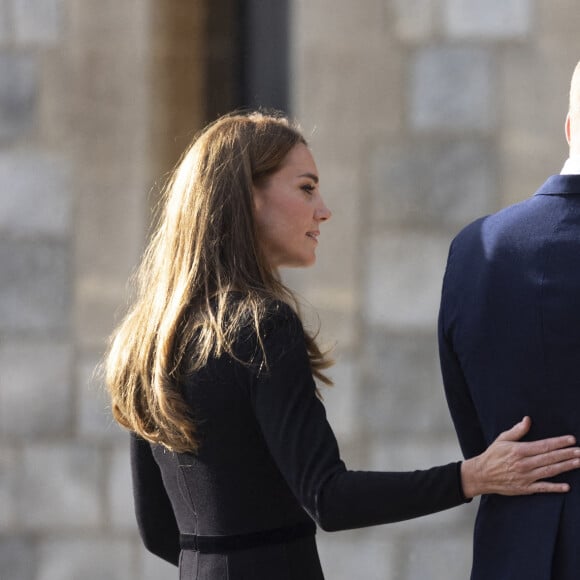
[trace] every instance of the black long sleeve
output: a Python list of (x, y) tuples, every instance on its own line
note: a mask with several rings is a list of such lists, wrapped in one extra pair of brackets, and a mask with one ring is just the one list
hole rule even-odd
[(316, 394), (300, 322), (287, 308), (271, 324), (264, 342), (269, 365), (267, 370), (258, 377), (252, 388), (252, 398), (256, 416), (271, 454), (282, 473), (300, 502), (323, 529), (331, 531), (395, 522), (443, 510), (464, 502), (459, 475), (459, 464), (455, 463), (426, 470), (409, 472), (384, 472), (348, 471), (340, 458), (336, 439), (327, 421), (324, 407)]
[(148, 550), (172, 564), (177, 565), (180, 551), (179, 538), (179, 532), (173, 510), (162, 480), (160, 469), (154, 458), (149, 443), (135, 435), (131, 433), (130, 445), (133, 491), (137, 522), (141, 537), (145, 546)]

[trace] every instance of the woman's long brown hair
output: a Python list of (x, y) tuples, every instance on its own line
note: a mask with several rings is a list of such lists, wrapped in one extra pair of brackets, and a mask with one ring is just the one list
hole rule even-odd
[[(282, 300), (297, 311), (297, 303), (292, 293), (280, 280), (276, 271), (268, 267), (257, 241), (253, 210), (252, 186), (277, 170), (290, 150), (299, 143), (306, 143), (298, 129), (285, 118), (260, 113), (234, 114), (221, 118), (202, 131), (182, 156), (164, 190), (159, 221), (135, 277), (136, 298), (132, 307), (112, 336), (105, 363), (105, 379), (111, 397), (113, 415), (119, 423), (149, 441), (179, 452), (195, 452), (199, 445), (195, 422), (180, 390), (183, 371), (194, 372), (202, 368), (210, 357), (227, 353), (233, 356), (233, 346), (240, 328), (251, 322), (259, 339), (260, 324), (272, 300)], [(314, 375), (324, 382), (331, 383), (322, 371), (331, 364), (316, 344), (315, 336), (304, 333)], [(233, 303), (227, 299), (234, 290), (239, 298)]]

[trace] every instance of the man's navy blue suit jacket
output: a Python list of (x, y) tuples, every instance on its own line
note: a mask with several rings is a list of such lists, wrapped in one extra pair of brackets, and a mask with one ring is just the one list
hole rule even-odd
[[(470, 457), (482, 452), (499, 433), (507, 429), (526, 415), (531, 415), (533, 424), (528, 440), (573, 433), (580, 441), (580, 175), (557, 175), (549, 178), (533, 197), (468, 225), (452, 242), (445, 274), (439, 318), (439, 341), (441, 365), (447, 400), (464, 455)], [(482, 496), (475, 526), (472, 580), (580, 580), (580, 472), (572, 472), (559, 477), (573, 486), (569, 493), (511, 497), (492, 495)]]

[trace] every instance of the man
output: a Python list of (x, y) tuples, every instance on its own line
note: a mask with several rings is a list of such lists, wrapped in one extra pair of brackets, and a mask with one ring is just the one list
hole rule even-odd
[[(572, 78), (569, 111), (564, 128), (571, 152), (560, 175), (553, 176), (529, 199), (469, 225), (452, 241), (444, 280), (439, 322), (440, 357), (447, 400), (464, 455), (471, 457), (483, 451), (495, 436), (526, 414), (534, 418), (529, 438), (536, 439), (569, 432), (580, 439), (580, 66), (578, 62)], [(564, 477), (571, 485), (570, 493), (514, 497), (492, 495), (482, 496), (475, 526), (472, 580), (580, 580), (580, 472), (574, 471)]]

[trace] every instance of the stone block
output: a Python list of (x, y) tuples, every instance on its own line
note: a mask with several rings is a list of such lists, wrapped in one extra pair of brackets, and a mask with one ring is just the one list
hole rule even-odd
[[(167, 87), (177, 85), (170, 75), (175, 73), (175, 67), (180, 67), (183, 55), (192, 45), (180, 47), (182, 52), (176, 54), (167, 78), (160, 78), (166, 71), (149, 66), (164, 57), (163, 38), (174, 40), (170, 32), (152, 35), (148, 32), (153, 23), (148, 20), (156, 10), (153, 5), (124, 3), (112, 0), (103, 0), (96, 4), (75, 1), (66, 3), (67, 15), (67, 40), (64, 52), (67, 68), (63, 73), (73, 82), (75, 107), (70, 118), (76, 130), (67, 135), (79, 148), (79, 162), (87, 161), (82, 173), (103, 173), (99, 161), (105, 159), (110, 167), (118, 165), (119, 183), (113, 186), (111, 194), (123, 198), (126, 188), (132, 188), (137, 180), (145, 195), (150, 185), (144, 178), (159, 177), (149, 173), (153, 165), (157, 170), (156, 161), (146, 154), (151, 153), (150, 132), (153, 124), (159, 123), (159, 102), (151, 100), (152, 96), (167, 100)], [(160, 111), (164, 123), (176, 112), (169, 109)], [(156, 80), (153, 86), (148, 86), (148, 75), (154, 72)], [(101, 174), (101, 194), (108, 194)], [(176, 136), (163, 134), (162, 139), (172, 142)], [(183, 74), (196, 76), (198, 72), (184, 69)], [(179, 128), (185, 135), (193, 128)], [(197, 39), (187, 38), (188, 42), (196, 45)], [(136, 166), (137, 160), (141, 163), (140, 167)]]
[(37, 580), (37, 551), (35, 543), (31, 540), (25, 537), (14, 536), (10, 537), (0, 536), (0, 578), (8, 580)]
[[(523, 46), (506, 53), (500, 64), (499, 86), (500, 104), (502, 111), (502, 138), (499, 144), (498, 156), (502, 186), (502, 207), (529, 197), (537, 190), (549, 175), (559, 173), (568, 153), (568, 147), (564, 134), (564, 122), (568, 107), (570, 78), (580, 52), (580, 40), (574, 38), (573, 44), (566, 47), (566, 54), (561, 54), (560, 50), (531, 51)], [(562, 19), (546, 14), (546, 18), (555, 19), (554, 26)], [(549, 34), (562, 35), (562, 31), (552, 30)]]
[[(342, 436), (338, 440), (340, 455), (345, 464), (347, 469), (355, 471), (360, 470), (369, 470), (369, 461), (368, 456), (369, 448), (366, 434), (362, 433), (359, 437), (348, 439)], [(362, 432), (362, 421), (359, 416), (357, 423), (357, 429)]]
[[(103, 0), (97, 5), (88, 5), (81, 0), (76, 0), (67, 2), (67, 23), (70, 27), (70, 32), (75, 41), (86, 40), (86, 46), (91, 53), (94, 49), (115, 51), (119, 49), (126, 49), (127, 53), (132, 52), (140, 54), (149, 44), (143, 44), (151, 40), (147, 33), (148, 27), (152, 24), (149, 19), (153, 10), (144, 6), (140, 9), (130, 3), (120, 3), (115, 0)], [(188, 3), (180, 3), (184, 11), (189, 9)], [(180, 9), (176, 5), (176, 10)]]
[[(114, 313), (122, 306), (127, 279), (138, 261), (150, 216), (148, 193), (151, 188), (152, 174), (159, 166), (151, 158), (150, 130), (156, 116), (148, 108), (152, 95), (147, 81), (152, 52), (148, 4), (138, 5), (110, 0), (96, 2), (67, 2), (67, 40), (65, 52), (67, 68), (51, 71), (57, 78), (72, 79), (74, 106), (68, 122), (76, 129), (66, 135), (69, 147), (71, 139), (76, 152), (75, 223), (75, 329), (82, 348), (101, 348), (114, 323)], [(60, 94), (53, 90), (49, 95), (53, 107)], [(156, 90), (166, 99), (167, 85)], [(162, 139), (172, 142), (174, 137), (163, 134)], [(179, 127), (185, 134), (192, 128)]]
[(391, 436), (398, 434), (412, 435), (419, 434), (429, 437), (438, 432), (448, 434), (451, 429), (451, 422), (445, 401), (440, 375), (437, 340), (434, 332), (426, 335), (391, 335), (371, 332), (363, 348), (363, 375), (359, 405), (360, 417), (366, 429), (371, 432)]
[(63, 16), (64, 4), (63, 0), (13, 0), (14, 35), (18, 43), (46, 46), (57, 43), (61, 38), (63, 31)]
[(580, 19), (575, 0), (558, 0), (557, 4), (548, 0), (539, 0), (534, 3), (535, 28), (534, 37), (538, 43), (538, 48), (535, 53), (547, 54), (557, 52), (562, 59), (561, 63), (552, 61), (556, 68), (566, 61), (573, 67), (577, 61), (580, 42), (577, 32), (580, 25)]
[(10, 0), (0, 0), (0, 44), (7, 44), (11, 40), (12, 36), (12, 28), (10, 14), (10, 8), (9, 4)]
[[(358, 339), (358, 329), (356, 324), (358, 295), (357, 293), (355, 264), (348, 263), (348, 258), (337, 249), (337, 254), (345, 260), (341, 262), (344, 275), (340, 280), (340, 270), (330, 264), (320, 268), (315, 267), (306, 271), (293, 271), (291, 275), (284, 275), (285, 281), (298, 295), (304, 305), (301, 312), (305, 327), (314, 332), (320, 332), (317, 339), (320, 346), (324, 349), (336, 349), (341, 352), (347, 352), (356, 346)], [(331, 262), (335, 263), (337, 258), (331, 258)], [(323, 274), (328, 274), (328, 278)]]
[(379, 438), (375, 436), (370, 449), (369, 469), (383, 471), (408, 471), (418, 469), (426, 469), (436, 465), (442, 465), (461, 460), (461, 451), (449, 419), (449, 426), (446, 434), (437, 436), (434, 432), (430, 437), (426, 437), (418, 431), (414, 434), (410, 432), (404, 435)]
[[(119, 153), (118, 159), (110, 162), (92, 162), (89, 154), (83, 162), (82, 183), (77, 191), (75, 207), (75, 265), (76, 285), (75, 318), (76, 333), (83, 348), (102, 348), (115, 325), (115, 315), (126, 301), (127, 280), (139, 261), (145, 235), (145, 217), (148, 211), (147, 188), (145, 183), (127, 184), (128, 174), (136, 181), (138, 175), (143, 176), (142, 169), (136, 165), (134, 158), (123, 159), (123, 155)], [(102, 137), (107, 143), (109, 137)], [(129, 149), (131, 144), (124, 144)]]
[(108, 536), (106, 540), (100, 537), (89, 538), (67, 537), (61, 537), (54, 539), (45, 539), (41, 544), (39, 550), (39, 573), (34, 580), (127, 580), (135, 578), (133, 574), (132, 559), (133, 548), (131, 540), (125, 537), (114, 537)]
[(496, 109), (494, 98), (495, 87), (493, 78), (491, 53), (484, 48), (465, 46), (432, 46), (418, 50), (412, 66), (411, 79), (410, 112), (410, 125), (416, 131), (439, 131), (448, 132), (469, 131), (490, 132), (495, 125)]
[(533, 132), (533, 127), (519, 131), (508, 130), (500, 145), (502, 182), (500, 206), (505, 207), (531, 197), (550, 175), (559, 173), (567, 156), (563, 146), (555, 139), (543, 139)]
[(355, 530), (342, 532), (338, 534), (332, 534), (321, 532), (317, 533), (317, 542), (321, 561), (325, 577), (334, 580), (351, 580), (355, 578), (363, 578), (367, 580), (395, 580), (399, 577), (391, 573), (392, 563), (396, 558), (395, 546), (377, 540), (374, 534)]
[[(394, 136), (400, 134), (405, 121), (405, 83), (407, 76), (403, 47), (388, 35), (377, 48), (366, 49), (357, 45), (344, 45), (332, 53), (325, 48), (302, 49), (296, 57), (296, 68), (300, 73), (293, 84), (293, 107), (313, 145), (315, 156), (320, 157), (327, 154), (341, 169), (341, 174), (347, 170), (358, 179), (357, 188), (362, 184), (357, 174), (360, 151), (376, 134)], [(321, 168), (321, 181), (322, 191), (332, 191), (326, 180), (333, 174)], [(316, 84), (316, 95), (313, 95), (312, 82)], [(360, 31), (359, 35), (363, 38), (367, 31)], [(324, 147), (318, 147), (317, 143), (324, 143)]]
[(111, 454), (110, 459), (110, 466), (108, 474), (108, 492), (110, 511), (110, 521), (115, 528), (124, 531), (135, 531), (136, 527), (131, 478), (129, 448), (127, 435), (126, 445), (116, 445)]
[(436, 11), (435, 0), (394, 0), (392, 7), (394, 19), (395, 31), (397, 37), (406, 42), (421, 43), (427, 42), (433, 35), (436, 29), (435, 21), (436, 15)]
[(75, 206), (75, 223), (80, 228), (77, 237), (79, 247), (78, 264), (78, 271), (83, 278), (95, 283), (91, 276), (95, 278), (102, 274), (107, 278), (122, 274), (123, 280), (116, 283), (124, 287), (128, 276), (141, 255), (150, 211), (147, 194), (148, 184), (143, 182), (130, 184), (128, 180), (137, 181), (136, 175), (142, 175), (142, 170), (132, 158), (128, 157), (125, 164), (120, 158), (113, 160), (91, 159), (88, 154), (80, 163), (93, 163), (90, 167), (82, 167), (82, 183), (77, 183)]
[[(477, 510), (479, 503), (478, 499), (468, 504), (463, 504), (450, 509), (397, 523), (397, 535), (405, 538), (405, 543), (410, 546), (419, 545), (425, 540), (425, 536), (430, 534), (434, 535), (441, 534), (445, 535), (452, 534), (459, 530), (467, 537), (471, 537), (473, 532), (474, 522), (476, 518)], [(428, 466), (433, 466), (440, 463), (433, 461)], [(457, 455), (454, 459), (458, 461), (461, 458)], [(404, 576), (400, 573), (397, 578)]]
[(77, 373), (78, 382), (77, 386), (78, 400), (77, 418), (78, 432), (83, 438), (94, 439), (104, 439), (109, 440), (113, 439), (122, 440), (127, 437), (127, 432), (120, 427), (112, 417), (110, 400), (104, 384), (102, 362), (99, 356), (93, 356), (83, 355), (78, 362)]
[(4, 341), (0, 345), (0, 433), (4, 437), (15, 437), (26, 438), (30, 437), (64, 435), (72, 431), (71, 364), (71, 350), (70, 345), (56, 341), (28, 341), (24, 342)]
[(466, 38), (476, 40), (484, 40), (495, 41), (503, 39), (522, 39), (531, 33), (532, 15), (533, 6), (530, 0), (488, 0), (484, 2), (477, 0), (445, 0), (444, 25), (447, 35), (452, 38)]
[(0, 266), (2, 273), (0, 280), (0, 331), (21, 331), (30, 330), (51, 333), (67, 330), (69, 321), (69, 308), (71, 299), (69, 273), (69, 246), (63, 242), (33, 241), (19, 241), (3, 239), (0, 242)]
[[(6, 445), (0, 446), (0, 534), (10, 531), (11, 527), (15, 525), (16, 521), (15, 503), (14, 499), (16, 494), (15, 479), (14, 475), (19, 464), (16, 450)], [(2, 566), (0, 564), (0, 571)]]
[(17, 483), (18, 497), (17, 507), (19, 519), (26, 528), (34, 530), (49, 530), (53, 527), (83, 529), (92, 529), (102, 524), (104, 511), (101, 481), (104, 481), (103, 459), (100, 451), (97, 447), (83, 444), (54, 444), (31, 444), (23, 449)]
[(139, 569), (138, 580), (174, 580), (177, 574), (177, 570), (175, 566), (156, 556), (149, 552), (140, 543), (139, 558), (138, 563)]
[(112, 276), (103, 273), (100, 277), (97, 273), (86, 276), (76, 276), (76, 295), (74, 320), (76, 333), (80, 346), (85, 350), (105, 349), (107, 339), (121, 319), (127, 302), (127, 280), (130, 275), (129, 269), (121, 283), (120, 277)]
[(423, 330), (434, 331), (439, 309), (441, 286), (451, 237), (443, 235), (405, 231), (400, 233), (388, 233), (370, 236), (365, 254), (362, 258), (366, 267), (363, 303), (363, 315), (365, 323), (369, 326), (377, 326), (392, 330)]
[(334, 380), (334, 385), (331, 389), (324, 386), (320, 387), (329, 422), (339, 440), (351, 440), (355, 438), (360, 428), (358, 408), (358, 398), (360, 391), (360, 374), (358, 366), (354, 360), (341, 357), (337, 363), (328, 370), (328, 375)]
[(36, 112), (38, 96), (38, 67), (34, 56), (29, 54), (7, 53), (0, 53), (0, 77), (2, 81), (0, 85), (0, 142), (24, 136), (32, 129), (36, 120)]
[(26, 151), (24, 152), (0, 152), (0, 233), (23, 237), (45, 236), (66, 237), (71, 231), (72, 201), (69, 164), (63, 157), (37, 151)]
[(451, 578), (466, 578), (470, 577), (472, 554), (472, 541), (471, 534), (458, 532), (448, 533), (432, 533), (427, 536), (422, 537), (416, 542), (410, 543), (406, 552), (405, 573), (399, 577), (403, 580), (413, 580), (417, 578), (429, 578), (429, 580), (447, 580)]
[(388, 23), (388, 14), (383, 0), (364, 0), (354, 3), (349, 0), (318, 0), (314, 2), (306, 0), (296, 0), (290, 3), (291, 9), (291, 33), (290, 46), (299, 50), (303, 48), (314, 48), (318, 51), (325, 52), (328, 56), (346, 47), (377, 45), (385, 36), (385, 29)]
[(423, 140), (416, 142), (399, 144), (394, 143), (377, 147), (370, 159), (371, 196), (372, 204), (369, 216), (374, 226), (409, 225), (450, 226), (454, 231), (473, 219), (497, 209), (494, 162), (489, 146), (482, 141), (462, 140)]
[[(41, 71), (40, 82), (42, 89), (41, 97), (38, 104), (39, 131), (38, 138), (43, 143), (49, 143), (53, 150), (76, 151), (76, 140), (81, 138), (75, 134), (78, 129), (71, 131), (71, 127), (76, 127), (75, 122), (76, 108), (71, 106), (71, 90), (78, 82), (72, 71), (71, 63), (64, 49), (51, 49), (55, 54), (58, 50), (58, 57), (43, 59)], [(74, 172), (80, 171), (78, 165)]]

